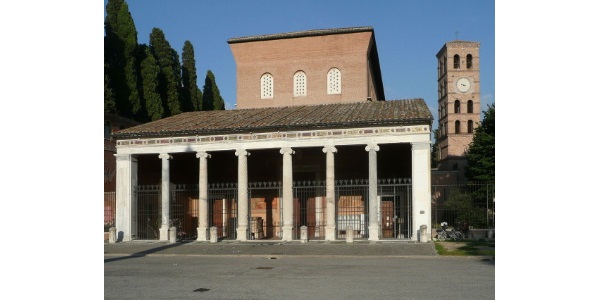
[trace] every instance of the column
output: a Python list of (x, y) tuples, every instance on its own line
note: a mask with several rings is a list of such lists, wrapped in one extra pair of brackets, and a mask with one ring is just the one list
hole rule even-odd
[(373, 143), (366, 146), (365, 150), (369, 152), (369, 223), (368, 227), (369, 233), (369, 241), (378, 241), (380, 228), (379, 229), (378, 210), (379, 203), (377, 196), (377, 151), (379, 151), (379, 146)]
[(293, 176), (292, 159), (291, 155), (295, 153), (291, 148), (285, 147), (280, 150), (281, 155), (283, 153), (283, 168), (282, 195), (283, 199), (282, 204), (283, 215), (282, 238), (283, 241), (293, 241)]
[(116, 239), (118, 242), (123, 241), (132, 241), (132, 235), (137, 235), (137, 198), (135, 192), (137, 184), (137, 160), (132, 154), (115, 154), (116, 160), (116, 225)]
[(209, 153), (203, 152), (197, 152), (196, 157), (199, 158), (199, 195), (198, 218), (197, 241), (207, 241), (209, 237), (208, 216), (208, 200), (207, 159), (211, 157)]
[(161, 226), (159, 230), (159, 241), (168, 241), (168, 230), (170, 223), (170, 196), (169, 198), (170, 193), (169, 160), (173, 157), (167, 153), (159, 154), (159, 158), (162, 160), (161, 179), (161, 204), (162, 208), (161, 213)]
[(334, 241), (336, 238), (336, 214), (335, 191), (335, 177), (334, 158), (334, 154), (338, 150), (333, 146), (327, 146), (322, 149), (325, 154), (326, 152), (326, 216), (325, 239), (327, 241)]
[[(430, 142), (423, 142), (421, 143), (412, 143), (412, 202), (413, 207), (412, 212), (412, 233), (411, 240), (418, 240), (418, 231), (421, 225), (426, 225), (429, 232), (431, 229), (431, 183), (430, 158)], [(428, 241), (431, 236), (428, 232)]]
[(236, 229), (238, 241), (243, 241), (247, 240), (248, 226), (248, 176), (247, 157), (251, 154), (244, 149), (240, 149), (235, 152), (235, 155), (238, 156), (238, 194), (237, 209), (238, 213), (237, 222), (237, 229)]

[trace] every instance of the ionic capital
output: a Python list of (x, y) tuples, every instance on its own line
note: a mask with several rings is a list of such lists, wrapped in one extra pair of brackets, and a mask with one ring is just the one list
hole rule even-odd
[(202, 151), (200, 151), (196, 153), (196, 157), (199, 158), (211, 158), (211, 155), (206, 152)]
[(368, 144), (365, 148), (365, 149), (367, 152), (374, 151), (379, 151), (380, 149), (380, 148), (377, 144), (373, 143)]
[(322, 149), (323, 153), (327, 153), (329, 152), (333, 153), (337, 153), (337, 149), (333, 146), (326, 146)]
[(292, 148), (288, 147), (284, 147), (280, 149), (280, 153), (283, 154), (295, 154), (295, 152)]
[(170, 154), (166, 153), (162, 153), (157, 156), (161, 159), (172, 159), (172, 156)]
[(240, 149), (235, 152), (236, 157), (237, 156), (250, 156), (250, 153), (244, 149)]

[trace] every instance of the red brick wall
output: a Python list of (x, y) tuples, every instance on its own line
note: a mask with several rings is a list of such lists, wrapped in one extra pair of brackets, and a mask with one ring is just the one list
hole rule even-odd
[[(359, 32), (357, 33), (339, 34), (276, 40), (258, 41), (230, 44), (237, 66), (237, 108), (248, 108), (315, 104), (349, 102), (362, 102), (367, 100), (370, 73), (367, 60), (369, 44), (372, 37), (372, 32)], [(327, 72), (334, 67), (338, 68), (342, 75), (342, 93), (337, 95), (327, 95)], [(299, 70), (305, 71), (307, 78), (307, 96), (293, 97), (293, 74)], [(274, 99), (261, 99), (261, 91), (260, 78), (265, 73), (270, 73), (274, 79)]]

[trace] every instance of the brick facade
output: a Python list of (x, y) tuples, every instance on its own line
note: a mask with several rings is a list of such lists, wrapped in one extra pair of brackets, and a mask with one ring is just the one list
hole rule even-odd
[[(264, 36), (230, 39), (229, 43), (237, 65), (237, 108), (276, 107), (302, 105), (359, 102), (365, 102), (369, 97), (373, 100), (384, 100), (383, 87), (381, 80), (373, 29), (368, 27), (340, 32), (316, 31), (296, 33), (274, 37)], [(341, 94), (327, 94), (327, 74), (332, 67), (341, 71)], [(303, 71), (306, 75), (306, 96), (293, 96), (293, 76), (298, 71)], [(266, 73), (273, 75), (273, 99), (261, 99), (261, 76)]]

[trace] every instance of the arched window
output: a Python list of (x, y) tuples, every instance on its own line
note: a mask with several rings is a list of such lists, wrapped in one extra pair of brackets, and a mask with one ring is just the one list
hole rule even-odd
[(331, 68), (333, 69), (330, 69), (327, 75), (327, 94), (341, 94), (341, 74), (340, 70), (336, 68)]
[(469, 54), (467, 56), (467, 62), (466, 60), (467, 66), (468, 69), (472, 68), (472, 56), (473, 55)]
[(454, 113), (460, 113), (460, 101), (458, 100), (457, 99), (454, 103)]
[(269, 99), (273, 98), (273, 77), (270, 73), (266, 73), (262, 75), (261, 80), (261, 99)]
[(470, 120), (468, 122), (468, 133), (473, 133), (473, 122), (474, 121)]
[(453, 60), (454, 69), (460, 69), (460, 56), (457, 54), (455, 54)]
[(467, 104), (467, 112), (469, 113), (473, 113), (473, 101), (471, 100), (469, 100)]
[(294, 74), (293, 78), (294, 86), (294, 96), (306, 96), (307, 92), (306, 79), (306, 74), (302, 71), (298, 71)]
[(457, 120), (455, 122), (455, 133), (458, 134), (460, 133), (460, 122), (461, 121)]

